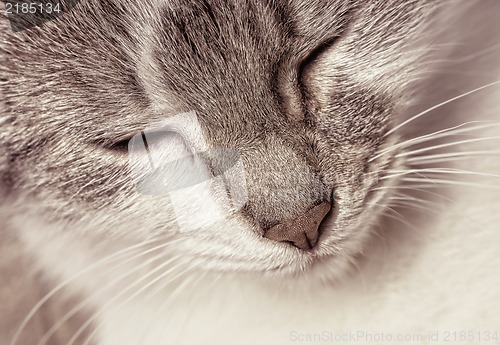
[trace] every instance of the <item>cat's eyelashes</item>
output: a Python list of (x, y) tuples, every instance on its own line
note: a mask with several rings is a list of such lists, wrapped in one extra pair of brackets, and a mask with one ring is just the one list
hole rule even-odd
[(123, 139), (115, 142), (110, 145), (106, 146), (106, 148), (114, 152), (118, 153), (125, 154), (128, 152), (128, 147), (130, 139), (131, 140), (130, 136), (129, 138)]
[(329, 50), (332, 49), (340, 37), (341, 36), (334, 36), (324, 41), (315, 47), (300, 64), (299, 69), (299, 80), (304, 70), (308, 65), (312, 63), (319, 58)]
[(117, 153), (127, 154), (130, 150), (130, 147), (133, 143), (133, 141), (139, 138), (144, 138), (146, 147), (156, 147), (161, 145), (165, 146), (165, 143), (171, 143), (171, 146), (176, 146), (185, 151), (190, 152), (191, 150), (189, 143), (187, 143), (182, 135), (174, 131), (161, 129), (159, 130), (141, 131), (107, 145), (105, 144), (101, 145), (108, 149)]
[(297, 86), (300, 97), (299, 102), (305, 115), (306, 122), (312, 123), (311, 113), (317, 112), (321, 108), (327, 106), (333, 92), (335, 83), (333, 81), (332, 74), (335, 66), (331, 61), (330, 57), (338, 47), (341, 36), (336, 35), (319, 42), (309, 50), (307, 54), (300, 62), (297, 67)]

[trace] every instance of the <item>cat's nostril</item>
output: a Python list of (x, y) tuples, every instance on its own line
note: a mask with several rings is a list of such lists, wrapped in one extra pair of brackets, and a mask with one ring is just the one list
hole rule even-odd
[(320, 224), (330, 210), (331, 206), (330, 202), (325, 202), (314, 207), (301, 216), (288, 222), (282, 223), (272, 227), (265, 232), (264, 237), (275, 241), (289, 243), (302, 250), (312, 250), (317, 245), (320, 234)]

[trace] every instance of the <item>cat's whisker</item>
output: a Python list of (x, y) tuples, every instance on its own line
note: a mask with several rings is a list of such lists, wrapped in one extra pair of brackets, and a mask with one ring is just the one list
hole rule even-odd
[[(172, 292), (169, 296), (158, 308), (158, 312), (157, 316), (159, 317), (162, 312), (164, 307), (170, 302), (187, 286), (193, 286), (193, 280), (195, 280), (194, 284), (198, 284), (207, 273), (205, 272), (199, 276), (192, 275), (183, 280)], [(175, 277), (169, 281), (165, 283), (160, 285), (160, 287), (149, 293), (144, 297), (144, 301), (148, 300), (156, 295), (163, 289), (164, 289), (174, 282), (176, 279)], [(94, 327), (84, 343), (81, 345), (88, 345), (101, 329), (100, 325), (96, 326), (98, 327)], [(114, 310), (118, 309), (126, 303), (124, 303), (112, 309)], [(188, 273), (191, 269), (187, 269), (183, 273)], [(79, 335), (75, 337), (75, 341), (77, 339)], [(177, 278), (181, 276), (180, 274)]]
[[(493, 52), (496, 50), (500, 49), (500, 44), (496, 44), (489, 47), (479, 51), (463, 56), (455, 58), (446, 58), (434, 59), (427, 62), (426, 65), (429, 65), (431, 67), (436, 64), (444, 64), (442, 63), (448, 64), (453, 63), (453, 64), (466, 62), (477, 58)], [(455, 46), (456, 48), (460, 44), (449, 43), (451, 44), (439, 44), (437, 49), (429, 48), (428, 49), (429, 52), (436, 51), (442, 48), (451, 47)], [(452, 71), (458, 73), (462, 73), (467, 72), (462, 70), (458, 71)], [(438, 71), (437, 69), (434, 71)], [(476, 75), (478, 74), (473, 74)]]
[(390, 197), (391, 198), (394, 200), (400, 200), (413, 201), (423, 203), (428, 203), (441, 206), (442, 204), (435, 201), (430, 200), (416, 197), (409, 195), (403, 192), (398, 192), (400, 193), (393, 193), (395, 194)]
[(471, 158), (477, 155), (500, 155), (500, 151), (482, 150), (476, 151), (467, 151), (451, 152), (439, 153), (408, 158), (406, 161), (408, 163), (418, 162), (429, 159), (434, 159), (454, 157), (460, 157), (464, 156), (467, 158)]
[(468, 96), (483, 90), (500, 84), (500, 80), (492, 82), (463, 93), (459, 95), (442, 102), (423, 111), (415, 115), (388, 131), (383, 137), (386, 137), (403, 127), (421, 117), (433, 111), (434, 110), (444, 106), (460, 99)]
[[(149, 293), (148, 296), (145, 296), (144, 300), (146, 300), (151, 297), (158, 294), (159, 293), (171, 284), (177, 277), (181, 277), (182, 275), (190, 272), (195, 270), (198, 267), (194, 266), (191, 266), (183, 272), (176, 276), (174, 276), (172, 280), (158, 285), (158, 287)], [(204, 277), (207, 273), (205, 270), (201, 275), (201, 277)], [(183, 282), (181, 285), (184, 284)]]
[(439, 210), (436, 210), (430, 207), (428, 207), (410, 202), (407, 202), (399, 200), (394, 203), (394, 205), (398, 207), (398, 208), (411, 210), (415, 211), (416, 210), (427, 212), (435, 216), (439, 216), (440, 214)]
[[(174, 289), (174, 290), (169, 296), (158, 308), (158, 312), (156, 316), (157, 317), (152, 319), (159, 319), (163, 315), (167, 314), (166, 312), (173, 301), (178, 297), (180, 293), (186, 294), (185, 287), (191, 287), (191, 292), (197, 287), (204, 277), (206, 272), (199, 277), (191, 276), (183, 281), (179, 286)], [(158, 335), (155, 344), (160, 344), (162, 339), (163, 339), (166, 331), (168, 328), (169, 321), (166, 321), (164, 327)], [(162, 287), (163, 288), (167, 287), (164, 284)], [(146, 336), (144, 334), (143, 338)]]
[(500, 136), (494, 136), (490, 137), (477, 138), (464, 140), (463, 140), (436, 145), (431, 146), (419, 149), (414, 149), (416, 150), (402, 152), (397, 154), (396, 157), (400, 158), (401, 157), (405, 157), (410, 156), (424, 152), (430, 151), (443, 148), (473, 143), (485, 141), (496, 140), (500, 140)]
[(495, 44), (489, 47), (470, 54), (459, 58), (447, 59), (448, 60), (453, 63), (460, 63), (469, 61), (485, 55), (494, 51), (500, 49), (500, 42), (499, 44)]
[[(15, 345), (17, 342), (21, 334), (35, 314), (39, 311), (42, 306), (58, 292), (77, 279), (85, 274), (110, 262), (121, 259), (123, 255), (135, 250), (159, 241), (158, 239), (151, 239), (128, 247), (106, 256), (69, 277), (60, 283), (37, 302), (27, 315), (19, 326), (10, 344)], [(122, 265), (134, 259), (165, 247), (171, 243), (164, 243), (130, 257), (124, 261), (120, 261), (119, 265)]]
[[(93, 322), (104, 313), (104, 312), (110, 305), (116, 301), (126, 293), (130, 291), (132, 287), (144, 282), (144, 280), (169, 264), (175, 259), (182, 257), (178, 256), (163, 263), (151, 271), (150, 271), (125, 289), (102, 305), (98, 311), (96, 312), (82, 324), (69, 341), (67, 345), (73, 345), (74, 343), (87, 328)], [(117, 308), (121, 307), (142, 293), (162, 279), (163, 279), (173, 272), (173, 271), (178, 268), (186, 262), (183, 262), (167, 269), (166, 271), (160, 274), (151, 281), (141, 286), (141, 288), (128, 297), (123, 301), (120, 304)], [(188, 268), (170, 278), (170, 283), (193, 268)], [(46, 345), (44, 343), (37, 345)]]
[[(429, 188), (429, 186), (411, 186), (403, 185), (398, 187), (392, 186), (387, 186), (375, 188), (379, 190), (395, 190), (396, 192), (391, 198), (394, 202), (393, 204), (398, 207), (407, 208), (420, 208), (424, 207), (430, 211), (429, 207), (423, 205), (430, 205), (433, 214), (440, 215), (439, 210), (444, 210), (446, 205), (450, 204), (457, 205), (457, 202), (443, 195), (423, 188)], [(400, 191), (405, 190), (412, 192), (420, 192), (430, 196), (434, 196), (447, 203), (447, 204), (443, 204), (438, 202), (426, 199), (414, 197)], [(446, 207), (446, 211), (454, 213), (453, 214), (460, 217), (469, 222), (472, 227), (476, 227), (478, 221), (474, 219), (469, 219), (468, 217), (464, 217), (463, 213), (459, 213), (452, 208)], [(420, 206), (416, 205), (412, 202), (423, 204)], [(430, 187), (435, 188), (435, 184)]]
[(459, 161), (468, 160), (480, 159), (482, 157), (478, 156), (473, 157), (461, 156), (455, 156), (457, 157), (452, 157), (436, 159), (423, 160), (417, 163), (412, 163), (408, 165), (412, 166), (416, 166), (429, 165), (427, 166), (435, 165), (439, 165), (445, 163), (455, 163)]
[[(429, 200), (414, 198), (402, 197), (394, 196), (389, 198), (389, 199), (394, 201), (394, 205), (399, 206), (397, 207), (414, 208), (424, 210), (434, 214), (439, 215), (440, 213), (438, 208), (442, 208), (442, 205), (436, 202), (433, 202)], [(429, 204), (431, 206), (425, 206)]]
[[(479, 229), (479, 225), (481, 224), (482, 220), (477, 218), (471, 218), (462, 212), (460, 212), (453, 208), (447, 207), (447, 204), (439, 203), (435, 201), (413, 197), (407, 195), (402, 193), (395, 193), (395, 197), (391, 199), (396, 201), (396, 205), (403, 208), (417, 208), (424, 209), (437, 216), (441, 216), (443, 211), (450, 212), (454, 215), (461, 218), (471, 226), (471, 228), (475, 228)], [(456, 202), (439, 194), (431, 192), (427, 190), (419, 189), (419, 191), (425, 192), (438, 197), (444, 201), (456, 205), (458, 204)], [(412, 190), (414, 188), (406, 188)], [(395, 200), (399, 198), (401, 200)]]
[(386, 212), (385, 211), (384, 216), (397, 221), (401, 223), (410, 229), (414, 229), (414, 230), (418, 231), (415, 226), (410, 223), (401, 213), (395, 210), (391, 206), (387, 205), (383, 205), (376, 203), (378, 204), (372, 204), (372, 205), (381, 207), (388, 210), (393, 213), (395, 214), (393, 214)]
[(402, 215), (391, 207), (391, 205), (385, 204), (381, 204), (376, 202), (374, 203), (369, 203), (370, 206), (376, 206), (388, 209), (389, 210), (397, 215), (401, 217), (403, 217)]
[[(424, 193), (430, 195), (438, 197), (443, 200), (447, 202), (453, 203), (457, 203), (455, 201), (441, 194), (431, 191), (427, 189), (423, 189), (416, 186), (415, 187), (406, 185), (401, 185), (399, 186), (383, 186), (372, 189), (375, 190), (393, 190), (397, 191), (406, 190), (414, 192)], [(407, 196), (407, 194), (397, 193), (394, 195), (403, 195)]]
[[(414, 192), (423, 193), (430, 196), (434, 196), (444, 201), (449, 204), (453, 205), (457, 205), (456, 201), (452, 199), (434, 191), (439, 185), (437, 184), (426, 184), (411, 182), (406, 183), (398, 186), (382, 186), (373, 189), (376, 190), (394, 190), (396, 193), (393, 195), (400, 195), (401, 190), (406, 190), (410, 192)], [(446, 208), (449, 213), (450, 211), (457, 216), (461, 217), (462, 219), (467, 220), (472, 227), (476, 227), (480, 220), (476, 219), (470, 219), (462, 214), (464, 213), (459, 213), (452, 208)], [(487, 188), (490, 186), (478, 186), (481, 187)], [(474, 185), (470, 187), (478, 187)]]
[[(396, 178), (409, 174), (410, 172), (409, 171), (405, 171), (397, 172), (391, 171), (393, 173), (389, 175), (384, 176), (378, 179), (380, 180), (380, 181), (393, 179)], [(411, 173), (412, 173), (416, 174), (425, 179), (429, 178), (424, 174), (418, 171), (412, 171)], [(389, 170), (385, 171), (389, 173), (391, 172), (390, 170)]]
[[(500, 126), (500, 123), (493, 121), (470, 121), (459, 125), (444, 129), (418, 137), (406, 140), (399, 143), (391, 146), (382, 151), (373, 157), (369, 159), (370, 162), (375, 160), (383, 156), (388, 153), (401, 148), (406, 148), (411, 146), (446, 137), (454, 135), (457, 135), (483, 129), (490, 128), (493, 126)], [(477, 123), (489, 123), (483, 125), (470, 127), (466, 128), (462, 128), (462, 127)]]
[(485, 177), (489, 177), (500, 178), (500, 175), (496, 174), (484, 173), (460, 169), (448, 168), (422, 168), (420, 169), (398, 170), (390, 170), (386, 171), (393, 174), (391, 175), (385, 176), (379, 179), (382, 180), (402, 176), (412, 174), (418, 174), (423, 177), (429, 175), (441, 174), (464, 175), (472, 175)]
[(470, 151), (452, 152), (435, 154), (425, 155), (414, 157), (408, 158), (405, 163), (414, 164), (424, 164), (429, 161), (435, 161), (439, 162), (440, 159), (456, 158), (459, 159), (474, 158), (483, 156), (496, 155), (500, 155), (500, 151), (476, 150), (478, 151)]
[[(45, 345), (52, 335), (71, 317), (83, 309), (90, 304), (92, 300), (90, 296), (85, 299), (79, 303), (59, 319), (45, 334), (37, 344), (38, 345)], [(98, 291), (102, 293), (106, 289), (114, 287), (115, 284), (121, 281), (125, 278), (132, 275), (135, 272), (151, 264), (151, 263), (164, 257), (168, 254), (162, 252), (143, 262), (139, 265), (110, 281), (103, 287)], [(148, 272), (148, 274), (143, 276), (139, 282), (150, 276), (176, 259), (176, 257), (173, 257), (152, 270)], [(135, 286), (135, 284), (132, 284), (115, 297), (116, 298), (120, 296), (131, 288)]]
[(418, 186), (436, 187), (435, 185), (443, 184), (448, 185), (452, 185), (470, 187), (474, 187), (491, 189), (500, 190), (500, 186), (496, 185), (467, 182), (451, 180), (440, 179), (432, 178), (425, 179), (421, 178), (414, 178), (406, 177), (401, 180), (408, 182), (415, 182), (419, 183), (426, 182), (431, 182), (427, 184), (422, 184)]
[[(198, 287), (198, 284), (207, 276), (208, 272), (206, 270), (194, 283), (190, 284), (191, 288), (190, 293), (184, 294), (184, 298), (192, 302), (194, 299), (190, 298), (194, 292), (196, 287)], [(217, 282), (221, 279), (222, 275), (220, 273), (213, 279), (212, 279), (209, 285), (203, 287), (204, 291), (208, 291), (213, 288)], [(160, 308), (160, 310), (166, 306), (181, 292), (178, 288), (169, 298), (169, 299), (164, 302)], [(167, 329), (166, 325), (159, 336), (159, 339), (163, 339), (164, 334)], [(188, 322), (193, 313), (189, 313), (186, 320), (184, 320), (184, 324)], [(196, 305), (192, 305), (188, 308), (191, 310), (196, 310)], [(196, 303), (199, 303), (199, 297)], [(195, 291), (200, 291), (198, 289)]]
[[(187, 296), (192, 294), (192, 293), (206, 275), (207, 272), (205, 272), (198, 277), (191, 276), (183, 281), (178, 287), (176, 287), (166, 300), (158, 307), (158, 311), (157, 318), (164, 313), (166, 308), (170, 305), (173, 300), (178, 297), (181, 292)], [(161, 339), (162, 340), (167, 329), (168, 322), (166, 322), (165, 326), (159, 334), (155, 343), (157, 344), (161, 343)], [(190, 293), (186, 294), (185, 288), (190, 286)], [(162, 289), (163, 289), (167, 286), (163, 284)], [(154, 292), (160, 291), (160, 288)], [(194, 310), (191, 307), (190, 310)]]
[[(408, 181), (403, 181), (405, 182), (401, 187), (398, 188), (403, 189), (403, 187), (402, 186), (411, 186), (410, 188), (421, 191), (424, 191), (430, 189), (436, 190), (434, 189), (439, 188), (440, 185), (435, 183), (424, 183), (420, 182), (420, 183)], [(427, 180), (429, 179), (428, 177)]]

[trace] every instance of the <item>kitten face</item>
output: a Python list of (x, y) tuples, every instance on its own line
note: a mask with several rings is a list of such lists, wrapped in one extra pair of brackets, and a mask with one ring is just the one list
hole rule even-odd
[[(0, 167), (3, 179), (18, 212), (27, 212), (51, 225), (53, 230), (131, 244), (156, 237), (161, 242), (175, 241), (170, 254), (187, 258), (207, 269), (252, 271), (268, 274), (294, 274), (313, 271), (332, 278), (341, 273), (359, 250), (380, 213), (386, 195), (373, 191), (384, 168), (403, 164), (390, 155), (373, 159), (380, 151), (397, 141), (395, 135), (384, 135), (393, 127), (404, 101), (404, 89), (418, 70), (418, 55), (407, 51), (423, 47), (416, 43), (426, 17), (432, 9), (432, 1), (368, 1), (254, 2), (250, 1), (189, 3), (165, 0), (154, 5), (133, 1), (124, 4), (82, 0), (73, 11), (43, 26), (16, 34), (10, 33), (6, 19), (2, 19), (1, 61), (2, 119), (6, 124), (0, 135), (0, 146), (10, 159)], [(248, 201), (223, 219), (205, 224), (195, 231), (181, 232), (171, 197), (139, 194), (134, 184), (125, 145), (131, 137), (155, 123), (194, 110), (201, 132), (190, 125), (174, 131), (183, 138), (198, 134), (182, 144), (192, 148), (202, 143), (210, 150), (223, 149), (237, 153), (242, 166)], [(266, 231), (280, 224), (291, 224), (317, 206), (327, 203), (329, 211), (321, 224), (318, 244), (310, 251), (267, 238)], [(190, 200), (198, 200), (195, 209), (203, 216), (204, 202), (189, 195)], [(194, 208), (181, 208), (179, 212), (190, 213)]]

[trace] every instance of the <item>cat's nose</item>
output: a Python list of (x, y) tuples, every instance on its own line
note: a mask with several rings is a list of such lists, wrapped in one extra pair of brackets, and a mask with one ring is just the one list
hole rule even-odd
[(302, 250), (310, 250), (314, 248), (318, 242), (320, 234), (320, 224), (330, 210), (331, 206), (330, 202), (325, 202), (314, 207), (301, 216), (290, 221), (276, 225), (270, 228), (265, 232), (264, 237), (279, 242), (286, 242), (291, 244)]

